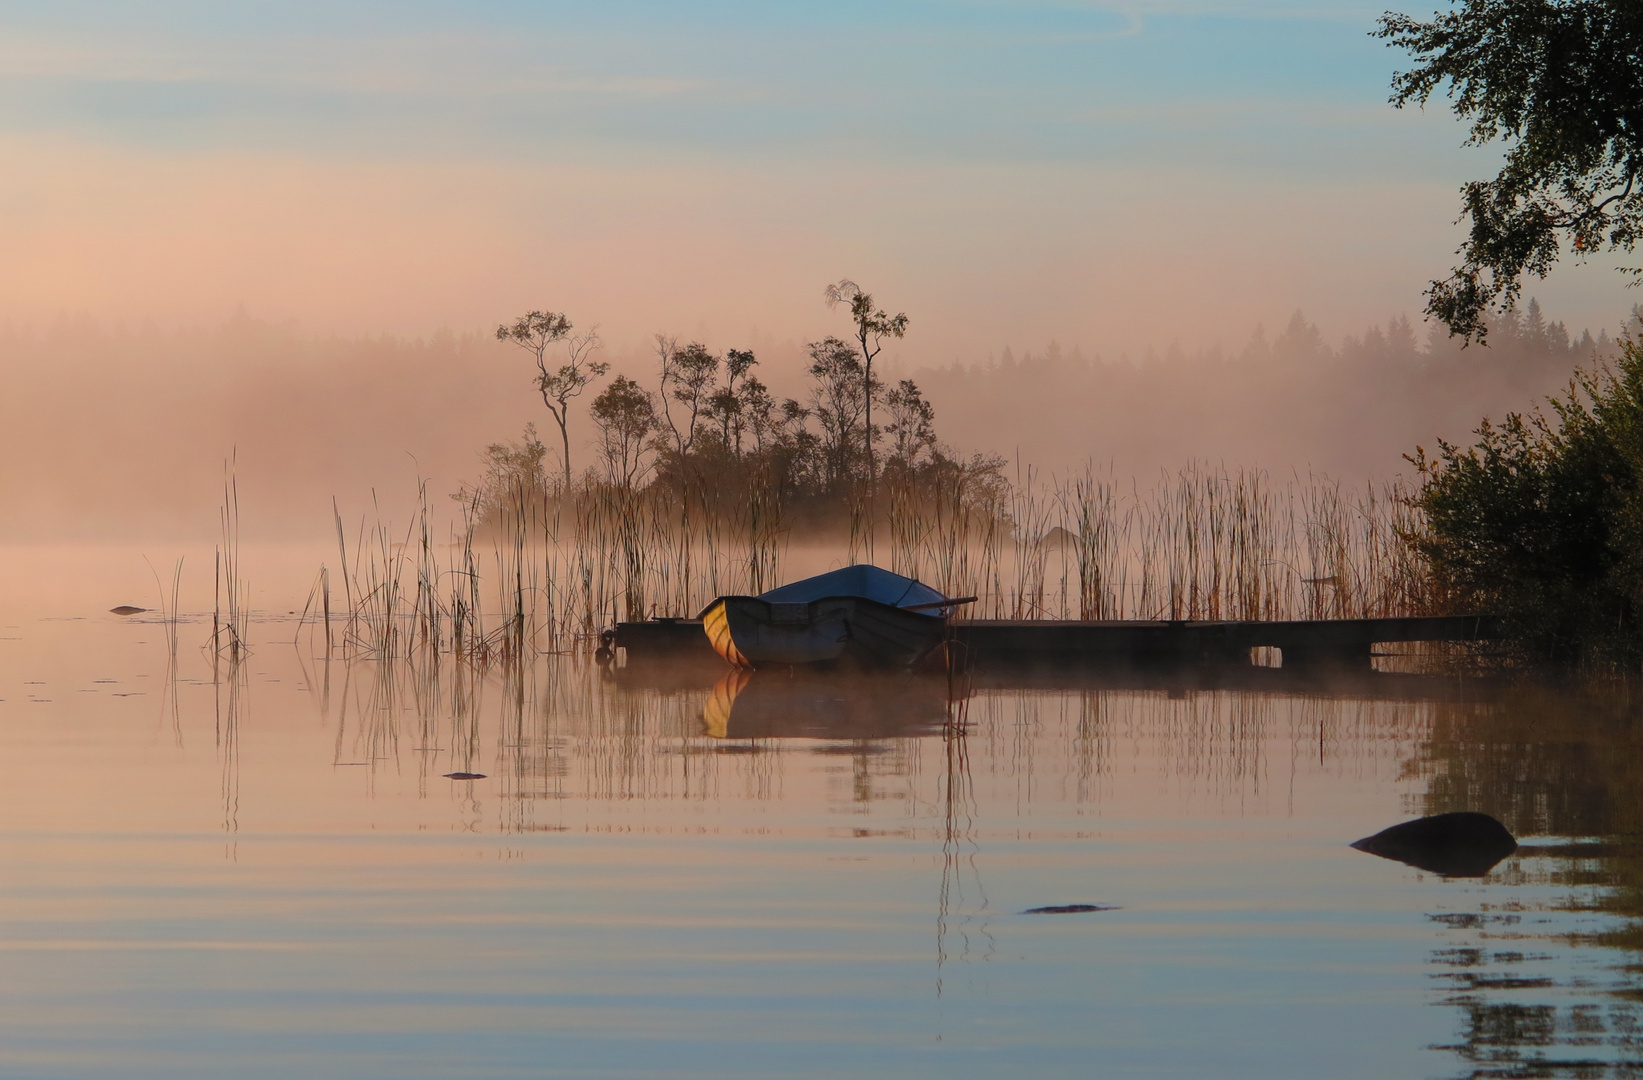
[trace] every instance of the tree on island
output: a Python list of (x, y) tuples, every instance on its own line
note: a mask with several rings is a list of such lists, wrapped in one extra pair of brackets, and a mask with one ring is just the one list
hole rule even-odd
[[(648, 388), (627, 375), (617, 375), (592, 398), (588, 416), (595, 430), (594, 466), (579, 476), (569, 467), (568, 413), (570, 402), (610, 368), (587, 357), (599, 342), (594, 333), (574, 338), (566, 315), (536, 310), (497, 330), (497, 337), (525, 348), (537, 360), (537, 388), (560, 426), (564, 479), (548, 483), (543, 444), (528, 425), (523, 441), (493, 444), (486, 452), (487, 474), (480, 485), (457, 494), (486, 528), (510, 528), (523, 517), (516, 508), (562, 506), (591, 498), (609, 505), (641, 505), (631, 500), (658, 500), (686, 519), (747, 514), (767, 540), (783, 528), (853, 529), (872, 517), (875, 482), (891, 494), (888, 513), (906, 515), (911, 505), (940, 502), (948, 513), (961, 504), (981, 514), (1000, 514), (1003, 458), (977, 454), (961, 460), (937, 438), (935, 410), (912, 379), (887, 387), (868, 369), (887, 336), (902, 337), (908, 316), (883, 312), (854, 283), (843, 281), (828, 290), (829, 296), (851, 305), (855, 341), (830, 336), (807, 344), (809, 389), (804, 398), (776, 398), (758, 375), (759, 361), (751, 350), (730, 348), (721, 353), (700, 342), (683, 343), (669, 334), (656, 334), (657, 379)], [(549, 357), (558, 343), (567, 342), (568, 362), (556, 368)]]
[[(565, 489), (570, 490), (572, 479), (568, 433), (568, 410), (570, 400), (580, 395), (593, 380), (604, 376), (609, 371), (609, 364), (587, 359), (602, 346), (595, 327), (580, 335), (571, 335), (572, 325), (565, 314), (551, 311), (530, 311), (512, 324), (497, 327), (496, 338), (500, 341), (511, 341), (533, 355), (538, 371), (536, 386), (561, 431), (563, 472)], [(567, 361), (551, 372), (546, 357), (550, 346), (565, 341)]]
[(1391, 103), (1400, 108), (1412, 102), (1423, 106), (1445, 82), (1454, 112), (1472, 123), (1467, 145), (1506, 142), (1505, 164), (1494, 179), (1468, 182), (1462, 189), (1462, 220), (1471, 219), (1470, 234), (1457, 253), (1464, 257), (1449, 277), (1429, 286), (1427, 312), (1465, 340), (1485, 340), (1489, 309), (1509, 310), (1517, 303), (1526, 272), (1544, 278), (1562, 254), (1565, 240), (1580, 262), (1603, 250), (1632, 252), (1643, 231), (1643, 62), (1643, 4), (1636, 0), (1464, 0), (1459, 8), (1424, 21), (1392, 12), (1382, 17), (1376, 35), (1412, 53), (1416, 66), (1395, 76)]
[(876, 385), (872, 371), (872, 362), (882, 349), (882, 341), (885, 337), (902, 338), (909, 320), (904, 312), (891, 317), (883, 309), (875, 309), (873, 298), (852, 281), (844, 279), (825, 288), (824, 296), (830, 310), (842, 303), (848, 305), (855, 325), (863, 364), (864, 445), (866, 462), (866, 476), (870, 491), (875, 477), (873, 450), (874, 430), (872, 420), (872, 403)]
[(633, 489), (648, 470), (645, 459), (649, 441), (659, 422), (653, 396), (636, 382), (624, 375), (618, 375), (592, 402), (590, 412), (599, 432), (599, 454), (606, 467), (607, 482), (624, 490)]

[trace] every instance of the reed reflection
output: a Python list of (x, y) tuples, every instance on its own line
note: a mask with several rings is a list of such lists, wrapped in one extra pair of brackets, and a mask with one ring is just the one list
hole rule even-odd
[[(1492, 814), (1527, 843), (1474, 887), (1432, 883), (1430, 922), (1442, 940), (1430, 953), (1435, 1005), (1456, 1012), (1458, 1075), (1504, 1077), (1618, 1075), (1643, 1066), (1636, 1040), (1643, 946), (1643, 756), (1635, 705), (1626, 694), (1387, 675), (1327, 680), (1257, 671), (1258, 688), (1202, 675), (983, 673), (972, 685), (906, 676), (846, 681), (700, 667), (603, 670), (567, 657), (511, 666), (427, 665), (361, 660), (342, 664), (336, 761), (393, 771), (408, 748), (418, 754), (421, 798), (447, 793), (459, 805), (457, 828), (514, 833), (741, 829), (773, 838), (817, 832), (816, 808), (863, 818), (819, 826), (827, 837), (916, 839), (941, 866), (933, 900), (937, 992), (950, 992), (954, 962), (990, 957), (996, 930), (983, 879), (989, 822), (1043, 817), (1048, 836), (1117, 803), (1234, 818), (1297, 813), (1296, 786), (1406, 784), (1409, 816), (1468, 810)], [(663, 803), (713, 808), (710, 818), (655, 810)], [(488, 773), (486, 781), (445, 781), (450, 772)]]
[[(941, 777), (943, 816), (942, 847), (942, 873), (936, 920), (936, 997), (943, 995), (945, 967), (949, 959), (967, 961), (973, 958), (974, 937), (981, 938), (980, 959), (991, 960), (997, 943), (987, 924), (989, 904), (977, 861), (980, 851), (975, 823), (978, 812), (969, 753), (968, 696), (956, 695), (948, 703), (941, 732), (945, 766)], [(949, 944), (956, 938), (956, 955)]]
[(768, 672), (730, 670), (717, 682), (703, 707), (702, 733), (714, 740), (821, 740), (827, 744), (817, 750), (850, 755), (852, 762), (852, 800), (860, 805), (873, 801), (874, 760), (903, 740), (940, 738), (942, 765), (939, 780), (941, 873), (935, 920), (936, 996), (942, 996), (946, 967), (952, 960), (990, 959), (997, 944), (988, 927), (988, 900), (979, 869), (978, 810), (969, 749), (971, 689), (964, 680), (900, 675), (842, 677), (800, 670)]
[[(851, 800), (862, 801), (867, 772), (915, 775), (926, 744), (948, 736), (953, 703), (963, 703), (967, 743), (989, 777), (1013, 779), (1016, 803), (1033, 804), (1040, 780), (1053, 779), (1050, 801), (1097, 804), (1110, 796), (1116, 746), (1139, 752), (1167, 792), (1212, 799), (1220, 812), (1250, 812), (1288, 797), (1295, 776), (1318, 771), (1347, 780), (1425, 776), (1434, 766), (1412, 763), (1434, 729), (1431, 716), (1459, 716), (1494, 697), (1489, 685), (1383, 674), (1337, 687), (1301, 675), (1284, 681), (1262, 677), (1263, 693), (1211, 679), (1131, 673), (1118, 679), (1042, 672), (984, 672), (962, 683), (907, 674), (844, 680), (815, 674), (749, 673), (702, 665), (600, 668), (567, 656), (482, 668), (438, 657), (428, 662), (363, 658), (322, 662), (325, 675), (303, 680), (335, 732), (334, 765), (398, 771), (407, 748), (418, 756), (419, 795), (429, 796), (451, 772), (491, 774), (517, 828), (535, 827), (517, 803), (778, 797), (783, 760), (816, 753), (862, 759)], [(1475, 764), (1463, 764), (1434, 778), (1432, 804)], [(331, 664), (340, 664), (340, 692), (332, 694)], [(896, 796), (911, 806), (920, 798), (910, 786)], [(1477, 804), (1463, 791), (1453, 802)]]
[(243, 651), (235, 650), (220, 664), (213, 662), (216, 746), (220, 764), (220, 788), (225, 859), (237, 859), (237, 836), (239, 829), (240, 789), (240, 734), (242, 715), (248, 701), (248, 674), (245, 669)]

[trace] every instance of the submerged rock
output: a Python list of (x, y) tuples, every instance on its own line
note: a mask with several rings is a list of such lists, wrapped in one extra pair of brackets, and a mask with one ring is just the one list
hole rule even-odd
[(447, 778), (455, 780), (473, 780), (486, 778), (486, 774), (471, 772), (455, 772), (447, 774), (442, 774)]
[(1455, 812), (1421, 818), (1394, 826), (1349, 845), (1355, 849), (1447, 877), (1480, 877), (1517, 850), (1517, 842), (1504, 825), (1489, 815), (1475, 812)]
[(110, 612), (119, 615), (129, 615), (146, 612), (150, 609), (128, 605), (121, 605), (110, 609)]
[(1082, 904), (1048, 906), (1028, 909), (1021, 914), (1063, 914), (1095, 912), (1118, 910), (1118, 906)]

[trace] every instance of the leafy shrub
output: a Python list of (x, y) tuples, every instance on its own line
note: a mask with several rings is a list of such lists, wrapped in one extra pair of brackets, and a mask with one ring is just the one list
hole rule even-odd
[(1485, 612), (1501, 618), (1516, 648), (1528, 659), (1568, 663), (1629, 663), (1643, 657), (1643, 491), (1643, 345), (1627, 341), (1614, 367), (1579, 373), (1563, 396), (1550, 400), (1551, 413), (1511, 414), (1498, 426), (1485, 421), (1473, 446), (1463, 449), (1440, 441), (1433, 460), (1420, 448), (1410, 459), (1423, 474), (1419, 502), (1427, 521), (1425, 533), (1413, 538), (1453, 609)]

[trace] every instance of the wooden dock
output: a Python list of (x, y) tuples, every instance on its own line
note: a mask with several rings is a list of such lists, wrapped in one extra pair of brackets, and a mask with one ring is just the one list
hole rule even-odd
[[(1499, 635), (1490, 620), (1477, 616), (1433, 616), (1428, 617), (1279, 621), (1138, 621), (954, 620), (950, 625), (952, 638), (962, 644), (971, 662), (979, 666), (1008, 665), (1159, 667), (1216, 664), (1250, 664), (1256, 647), (1278, 649), (1283, 667), (1326, 665), (1366, 669), (1377, 645), (1413, 642), (1462, 642), (1487, 640)], [(620, 622), (606, 639), (613, 648), (626, 651), (627, 661), (699, 660), (721, 662), (709, 644), (699, 620), (657, 619), (643, 622)]]

